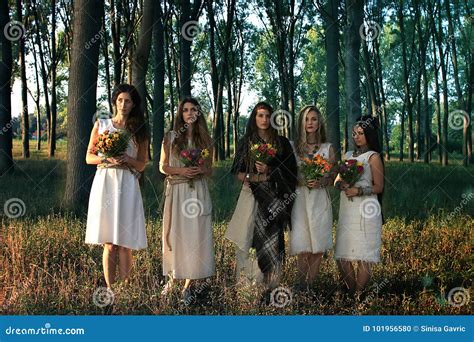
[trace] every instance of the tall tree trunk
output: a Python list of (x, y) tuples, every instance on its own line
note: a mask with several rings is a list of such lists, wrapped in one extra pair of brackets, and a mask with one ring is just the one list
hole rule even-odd
[[(21, 112), (22, 124), (22, 154), (23, 158), (30, 158), (29, 139), (29, 126), (27, 88), (26, 74), (25, 51), (25, 39), (23, 34), (19, 41), (20, 72), (21, 84), (22, 114)], [(17, 8), (17, 18), (18, 22), (23, 23), (22, 8), (22, 0), (16, 0)]]
[(338, 10), (340, 0), (336, 0), (334, 1), (327, 1), (327, 3), (324, 18), (325, 22), (324, 23), (326, 31), (326, 82), (327, 88), (326, 115), (328, 135), (328, 139), (332, 144), (336, 151), (336, 156), (338, 160), (341, 158), (340, 127), (339, 93), (339, 63), (338, 59), (339, 47), (339, 31)]
[[(154, 15), (154, 8), (155, 0), (144, 0), (143, 15), (139, 35), (138, 45), (135, 51), (135, 54), (133, 58), (132, 69), (133, 67), (132, 76), (132, 83), (137, 89), (142, 99), (142, 108), (145, 112), (147, 111), (146, 90), (146, 76), (148, 68), (150, 51), (151, 47), (153, 27), (153, 23), (157, 24), (153, 17)], [(163, 63), (162, 59), (156, 61), (156, 63)]]
[[(48, 155), (51, 148), (51, 135), (52, 129), (51, 112), (48, 89), (48, 81), (46, 67), (44, 59), (43, 46), (43, 42), (41, 37), (40, 24), (36, 25), (36, 42), (39, 50), (39, 54), (40, 68), (42, 82), (45, 107), (47, 122), (47, 131), (48, 151)], [(36, 2), (36, 0), (32, 0), (33, 10), (35, 20), (39, 23), (40, 19), (38, 13)]]
[(403, 77), (404, 91), (405, 97), (404, 101), (406, 104), (408, 124), (409, 150), (409, 161), (414, 163), (414, 147), (413, 124), (413, 105), (411, 97), (410, 85), (409, 78), (409, 68), (407, 54), (406, 42), (407, 38), (404, 26), (404, 13), (403, 9), (404, 5), (403, 0), (400, 0), (398, 9), (397, 14), (400, 30), (400, 37), (402, 44)]
[[(363, 22), (363, 14), (364, 0), (346, 0), (347, 21), (348, 20), (345, 32), (345, 43), (344, 45), (346, 50), (345, 55), (345, 85), (346, 101), (347, 129), (351, 130), (355, 123), (357, 118), (362, 115), (361, 108), (360, 83), (359, 63), (361, 39), (359, 29)], [(353, 150), (354, 146), (353, 139), (349, 139), (349, 148)]]
[(157, 175), (160, 175), (159, 166), (161, 150), (161, 144), (164, 136), (165, 122), (165, 63), (164, 65), (165, 57), (164, 32), (163, 20), (164, 22), (163, 12), (160, 3), (155, 3), (154, 14), (155, 12), (155, 18), (153, 28), (153, 34), (154, 58), (155, 63), (154, 68), (154, 85), (153, 108), (153, 137), (152, 141), (153, 151), (153, 169)]
[[(443, 100), (443, 109), (444, 115), (442, 121), (442, 133), (441, 137), (442, 149), (442, 165), (444, 166), (448, 165), (448, 153), (447, 149), (448, 139), (448, 114), (449, 116), (448, 97), (447, 73), (442, 44), (443, 33), (442, 28), (441, 18), (438, 21), (438, 29), (435, 28), (434, 31), (438, 47), (438, 53), (440, 60), (442, 82)], [(437, 6), (439, 10), (440, 18), (441, 16), (441, 7), (440, 0), (437, 0)], [(446, 45), (446, 49), (449, 50), (449, 43), (447, 40)], [(430, 17), (434, 22), (434, 15)]]
[(122, 61), (120, 49), (121, 25), (122, 7), (121, 0), (110, 0), (110, 13), (111, 29), (111, 33), (113, 49), (113, 55), (114, 83), (114, 87), (121, 83), (122, 75)]
[(104, 57), (105, 78), (106, 82), (108, 106), (109, 112), (112, 113), (113, 111), (111, 95), (111, 90), (112, 86), (111, 82), (110, 67), (108, 47), (108, 35), (107, 31), (105, 18), (105, 14), (104, 14), (102, 23), (103, 39), (101, 43)]
[[(0, 177), (11, 171), (13, 166), (12, 147), (12, 134), (11, 111), (11, 95), (12, 63), (12, 51), (11, 42), (7, 37), (3, 30), (0, 36), (1, 57), (0, 70), (0, 154)], [(8, 0), (0, 0), (0, 28), (5, 29), (9, 22), (9, 11)]]
[[(448, 30), (450, 39), (449, 40), (451, 44), (451, 59), (453, 67), (454, 82), (457, 96), (458, 98), (458, 104), (459, 108), (463, 111), (463, 142), (462, 146), (463, 160), (463, 165), (466, 166), (469, 164), (468, 149), (468, 133), (469, 119), (470, 112), (467, 112), (464, 98), (462, 92), (459, 77), (456, 42), (455, 38), (450, 6), (450, 2), (445, 0), (446, 15), (448, 22)], [(469, 75), (466, 71), (466, 79), (469, 79)], [(472, 68), (472, 63), (470, 67)]]
[(384, 88), (383, 83), (383, 79), (381, 61), (378, 41), (373, 42), (375, 46), (376, 64), (376, 72), (378, 76), (378, 80), (381, 98), (381, 113), (383, 132), (384, 141), (385, 157), (386, 160), (390, 160), (390, 151), (388, 129), (388, 117), (386, 111), (386, 100)]
[(399, 157), (399, 161), (403, 161), (404, 157), (404, 152), (405, 132), (405, 110), (406, 106), (405, 101), (402, 106), (401, 117), (400, 132), (401, 130), (400, 137), (400, 142), (399, 146), (400, 152)]
[(73, 207), (80, 203), (87, 203), (88, 199), (89, 189), (92, 179), (94, 168), (85, 164), (84, 159), (86, 155), (88, 136), (89, 138), (92, 127), (92, 117), (96, 109), (96, 97), (100, 41), (90, 44), (90, 49), (83, 49), (87, 43), (93, 41), (94, 37), (99, 34), (104, 13), (104, 0), (74, 0), (73, 42), (68, 90), (68, 138), (67, 161), (67, 177), (64, 201), (66, 206)]
[[(434, 31), (434, 20), (432, 20), (432, 29), (435, 40), (432, 42), (433, 46), (433, 50), (434, 82), (435, 98), (436, 102), (435, 107), (437, 123), (437, 136), (438, 158), (440, 163), (442, 163), (442, 156), (441, 133), (441, 110), (440, 99), (439, 84), (438, 77), (439, 67), (437, 61), (436, 54), (437, 56), (436, 47), (436, 34)], [(431, 17), (434, 13), (427, 13)]]
[(34, 82), (36, 85), (36, 96), (34, 99), (37, 112), (37, 146), (37, 151), (41, 151), (41, 135), (42, 137), (41, 128), (41, 117), (40, 96), (40, 86), (39, 77), (37, 56), (36, 51), (36, 47), (35, 49), (36, 44), (32, 44), (33, 54), (34, 60), (35, 78), (36, 82)]
[(56, 78), (57, 60), (56, 34), (56, 0), (52, 0), (51, 3), (52, 12), (51, 17), (52, 24), (51, 43), (51, 116), (50, 120), (51, 124), (50, 131), (50, 141), (48, 153), (49, 157), (54, 157), (55, 153), (56, 145), (56, 132), (57, 110)]

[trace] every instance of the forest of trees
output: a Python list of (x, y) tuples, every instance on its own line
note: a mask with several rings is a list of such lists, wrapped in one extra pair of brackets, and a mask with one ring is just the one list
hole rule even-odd
[[(58, 138), (67, 139), (67, 178), (65, 202), (72, 204), (88, 197), (86, 184), (95, 170), (83, 162), (94, 118), (101, 114), (112, 112), (111, 93), (115, 85), (125, 82), (135, 85), (145, 101), (145, 110), (152, 134), (151, 153), (154, 170), (157, 166), (164, 132), (172, 127), (174, 115), (180, 98), (189, 94), (197, 97), (205, 109), (215, 145), (215, 161), (230, 158), (245, 127), (245, 118), (249, 113), (242, 111), (242, 102), (251, 95), (250, 103), (267, 99), (278, 111), (283, 134), (293, 138), (299, 109), (306, 104), (318, 104), (325, 117), (329, 141), (339, 148), (339, 155), (351, 147), (350, 128), (360, 114), (368, 113), (379, 118), (385, 159), (428, 163), (435, 161), (447, 166), (451, 156), (457, 156), (466, 165), (472, 162), (472, 138), (471, 119), (474, 72), (473, 64), (472, 3), (467, 0), (366, 1), (360, 0), (307, 1), (303, 0), (220, 0), (216, 1), (198, 0), (163, 1), (145, 0), (0, 0), (1, 55), (0, 62), (0, 174), (4, 174), (13, 168), (12, 145), (13, 138), (21, 139), (23, 158), (29, 158), (30, 149), (39, 149), (46, 143), (49, 157), (54, 158)], [(12, 88), (15, 82), (21, 83), (21, 113), (12, 113)], [(33, 98), (34, 108), (28, 105), (28, 97)]]

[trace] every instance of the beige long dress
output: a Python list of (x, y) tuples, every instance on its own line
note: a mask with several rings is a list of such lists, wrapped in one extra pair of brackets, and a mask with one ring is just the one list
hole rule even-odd
[[(175, 279), (198, 279), (212, 276), (215, 272), (215, 265), (212, 223), (212, 205), (206, 177), (193, 180), (193, 189), (187, 180), (175, 182), (171, 181), (165, 183), (165, 199), (163, 219), (162, 249), (163, 253), (163, 275), (170, 275)], [(173, 167), (184, 167), (178, 156), (170, 151), (169, 156), (169, 165)], [(176, 135), (171, 132), (169, 134), (170, 148)]]

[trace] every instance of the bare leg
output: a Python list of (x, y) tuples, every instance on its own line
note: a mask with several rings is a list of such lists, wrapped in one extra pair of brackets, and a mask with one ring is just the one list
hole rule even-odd
[(368, 262), (359, 261), (358, 263), (358, 267), (356, 283), (356, 290), (359, 291), (363, 290), (370, 279), (371, 277), (371, 266)]
[(109, 243), (105, 243), (103, 251), (103, 263), (104, 277), (108, 288), (110, 289), (112, 285), (115, 281), (116, 276), (117, 256), (117, 246)]
[(301, 285), (307, 285), (308, 281), (308, 279), (307, 281), (310, 264), (309, 266), (309, 253), (301, 253), (297, 255), (297, 269), (298, 267), (297, 282)]
[(343, 282), (345, 283), (347, 287), (350, 292), (354, 292), (356, 287), (355, 272), (351, 261), (338, 260), (337, 264), (338, 264), (342, 277)]
[(119, 247), (119, 269), (120, 279), (124, 280), (127, 284), (128, 282), (133, 260), (132, 257), (132, 253), (131, 249), (124, 247)]
[(308, 284), (312, 284), (313, 283), (319, 272), (320, 266), (322, 261), (323, 253), (317, 253), (315, 254), (310, 254), (308, 260), (309, 258)]
[(189, 288), (192, 282), (192, 280), (190, 279), (186, 279), (185, 282), (183, 291), (184, 290), (185, 290)]

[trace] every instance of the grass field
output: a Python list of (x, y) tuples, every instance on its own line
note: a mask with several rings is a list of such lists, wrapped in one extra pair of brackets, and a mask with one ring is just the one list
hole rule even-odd
[[(153, 179), (151, 167), (147, 168), (143, 191), (149, 249), (135, 253), (135, 262), (130, 285), (119, 284), (115, 290), (113, 314), (255, 314), (266, 315), (309, 314), (342, 315), (367, 314), (470, 314), (472, 306), (467, 297), (472, 284), (471, 251), (474, 204), (474, 166), (466, 168), (456, 163), (444, 168), (435, 164), (428, 165), (391, 162), (386, 163), (386, 188), (383, 205), (386, 223), (383, 227), (382, 263), (375, 267), (373, 280), (364, 300), (354, 301), (342, 291), (332, 253), (328, 252), (323, 262), (320, 276), (310, 292), (301, 293), (293, 290), (296, 274), (295, 258), (289, 258), (285, 264), (282, 285), (291, 291), (292, 299), (284, 308), (259, 305), (260, 289), (236, 285), (233, 274), (235, 263), (233, 247), (223, 236), (237, 199), (239, 186), (228, 173), (229, 161), (217, 165), (210, 184), (214, 207), (214, 235), (217, 270), (214, 278), (199, 284), (200, 292), (195, 304), (187, 306), (180, 302), (180, 294), (178, 288), (168, 299), (161, 299), (160, 294), (164, 279), (161, 275), (161, 218), (159, 205), (162, 198), (162, 183)], [(19, 198), (25, 203), (25, 216), (14, 219), (1, 215), (2, 228), (0, 238), (0, 302), (2, 314), (104, 314), (106, 309), (96, 306), (93, 301), (93, 292), (104, 284), (101, 262), (102, 248), (84, 245), (86, 214), (74, 215), (60, 207), (65, 181), (65, 143), (58, 143), (58, 159), (47, 160), (45, 151), (33, 152), (30, 160), (21, 160), (20, 145), (16, 140), (14, 154), (17, 163), (13, 174), (0, 178), (0, 205), (12, 198)], [(338, 212), (338, 194), (331, 190), (335, 220)]]

